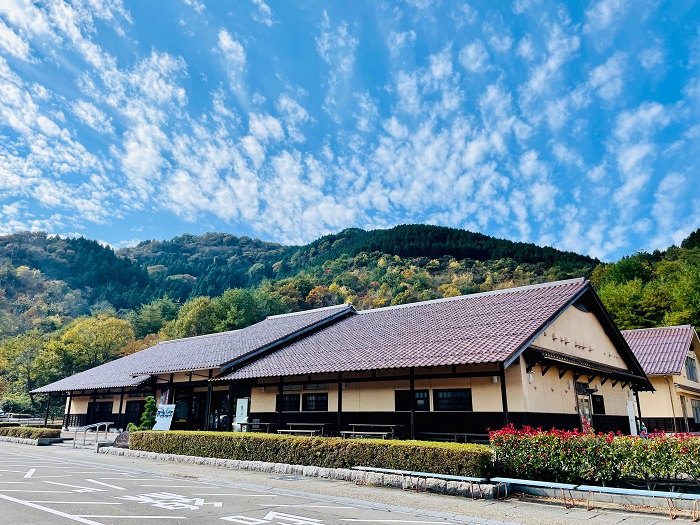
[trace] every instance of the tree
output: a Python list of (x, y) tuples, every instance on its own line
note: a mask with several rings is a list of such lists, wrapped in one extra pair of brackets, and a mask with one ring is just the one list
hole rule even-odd
[(218, 321), (217, 310), (217, 306), (208, 296), (203, 296), (187, 301), (181, 308), (176, 319), (167, 326), (165, 331), (168, 336), (175, 338), (181, 338), (209, 334), (215, 332)]
[(140, 424), (137, 426), (132, 423), (128, 424), (127, 431), (135, 431), (152, 430), (156, 422), (156, 415), (157, 409), (154, 396), (147, 396), (145, 402), (144, 411), (140, 419)]

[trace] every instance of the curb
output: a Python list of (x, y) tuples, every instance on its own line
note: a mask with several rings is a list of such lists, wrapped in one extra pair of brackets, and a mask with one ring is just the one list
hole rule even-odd
[[(279, 474), (302, 476), (353, 482), (361, 484), (407, 489), (415, 489), (415, 478), (408, 478), (403, 476), (357, 471), (349, 469), (320, 467), (256, 461), (248, 461), (169, 454), (163, 454), (151, 452), (110, 447), (100, 448), (99, 453), (127, 457), (137, 457), (162, 461), (168, 461), (243, 470), (249, 470)], [(427, 479), (425, 489), (429, 492), (470, 497), (474, 497), (471, 490), (471, 484), (463, 482), (458, 482), (435, 479)], [(495, 499), (495, 485), (484, 483), (481, 487), (484, 499)], [(477, 497), (479, 493), (478, 486), (474, 486)]]
[(0, 442), (7, 442), (28, 445), (37, 446), (41, 444), (46, 444), (44, 443), (40, 443), (38, 439), (31, 439), (21, 438), (10, 436), (0, 436)]

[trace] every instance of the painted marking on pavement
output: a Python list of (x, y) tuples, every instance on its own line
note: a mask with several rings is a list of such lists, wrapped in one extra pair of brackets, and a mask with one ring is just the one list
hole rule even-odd
[(34, 493), (41, 493), (64, 494), (69, 494), (73, 492), (68, 491), (46, 490), (37, 490), (15, 489), (4, 489), (0, 488), (0, 492), (11, 492)]
[(146, 516), (124, 515), (119, 515), (115, 516), (111, 515), (82, 515), (79, 517), (88, 518), (104, 518), (113, 519), (117, 518), (146, 519), (189, 519), (188, 517), (180, 516)]
[(33, 475), (37, 470), (36, 468), (33, 468), (28, 471), (27, 472), (24, 476), (24, 478), (31, 478)]
[(63, 512), (26, 501), (18, 499), (0, 493), (0, 499), (3, 499), (52, 514), (63, 517), (67, 519), (88, 525), (105, 525), (98, 522), (90, 520), (80, 516), (71, 515)]
[(58, 482), (48, 481), (44, 481), (44, 483), (74, 488), (73, 492), (81, 493), (86, 492), (105, 492), (105, 489), (101, 489), (97, 488), (80, 486), (76, 485), (66, 484)]
[(125, 488), (110, 484), (95, 480), (89, 478), (85, 478), (85, 482), (86, 481), (103, 486), (111, 488), (118, 490), (126, 490)]
[(38, 503), (61, 504), (68, 504), (91, 505), (122, 505), (122, 503), (116, 502), (102, 502), (80, 501), (64, 501), (42, 500), (31, 500), (30, 503)]

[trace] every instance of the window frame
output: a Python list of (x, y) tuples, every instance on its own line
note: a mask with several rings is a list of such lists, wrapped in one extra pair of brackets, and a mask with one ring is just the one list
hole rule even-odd
[[(433, 410), (436, 412), (473, 412), (473, 403), (472, 388), (453, 388), (451, 389), (433, 389)], [(453, 394), (458, 393), (466, 393), (467, 395), (463, 398), (465, 401), (465, 406), (456, 406), (455, 400), (459, 400), (459, 397), (455, 397), (445, 398), (440, 396), (443, 394), (449, 393)], [(453, 400), (452, 407), (445, 407), (443, 402), (447, 399)]]
[[(315, 392), (313, 393), (306, 393), (302, 395), (301, 408), (302, 412), (328, 412), (328, 392)], [(314, 407), (309, 409), (309, 400), (313, 398), (318, 398), (314, 401)], [(315, 405), (319, 403), (319, 399), (321, 402), (321, 408), (316, 407)]]
[[(281, 412), (300, 412), (301, 400), (300, 394), (298, 393), (285, 394), (283, 393), (279, 400)], [(296, 408), (290, 408), (292, 405), (291, 400), (296, 398)]]
[(697, 363), (695, 357), (691, 355), (686, 355), (685, 366), (686, 378), (691, 381), (698, 382), (698, 378)]
[[(415, 401), (414, 402), (414, 411), (428, 412), (431, 410), (430, 403), (430, 389), (420, 389), (418, 390), (414, 390)], [(395, 390), (395, 412), (410, 412), (410, 390), (400, 389)], [(421, 399), (427, 402), (424, 408), (419, 407), (418, 398), (419, 394), (421, 396), (425, 395)], [(399, 396), (405, 396), (405, 399), (399, 400)]]

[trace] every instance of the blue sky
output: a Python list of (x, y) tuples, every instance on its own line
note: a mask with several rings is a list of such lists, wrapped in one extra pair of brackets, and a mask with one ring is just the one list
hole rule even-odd
[(439, 224), (572, 250), (611, 260), (639, 249), (665, 248), (700, 226), (700, 58), (699, 5), (684, 1), (603, 0), (558, 3), (534, 0), (464, 2), (441, 0), (302, 2), (264, 0), (202, 1), (43, 0), (1, 0), (0, 5), (0, 234), (29, 229), (95, 238), (118, 247), (147, 239), (165, 239), (186, 232), (223, 231), (286, 243), (302, 243), (346, 227), (379, 228), (410, 222)]

